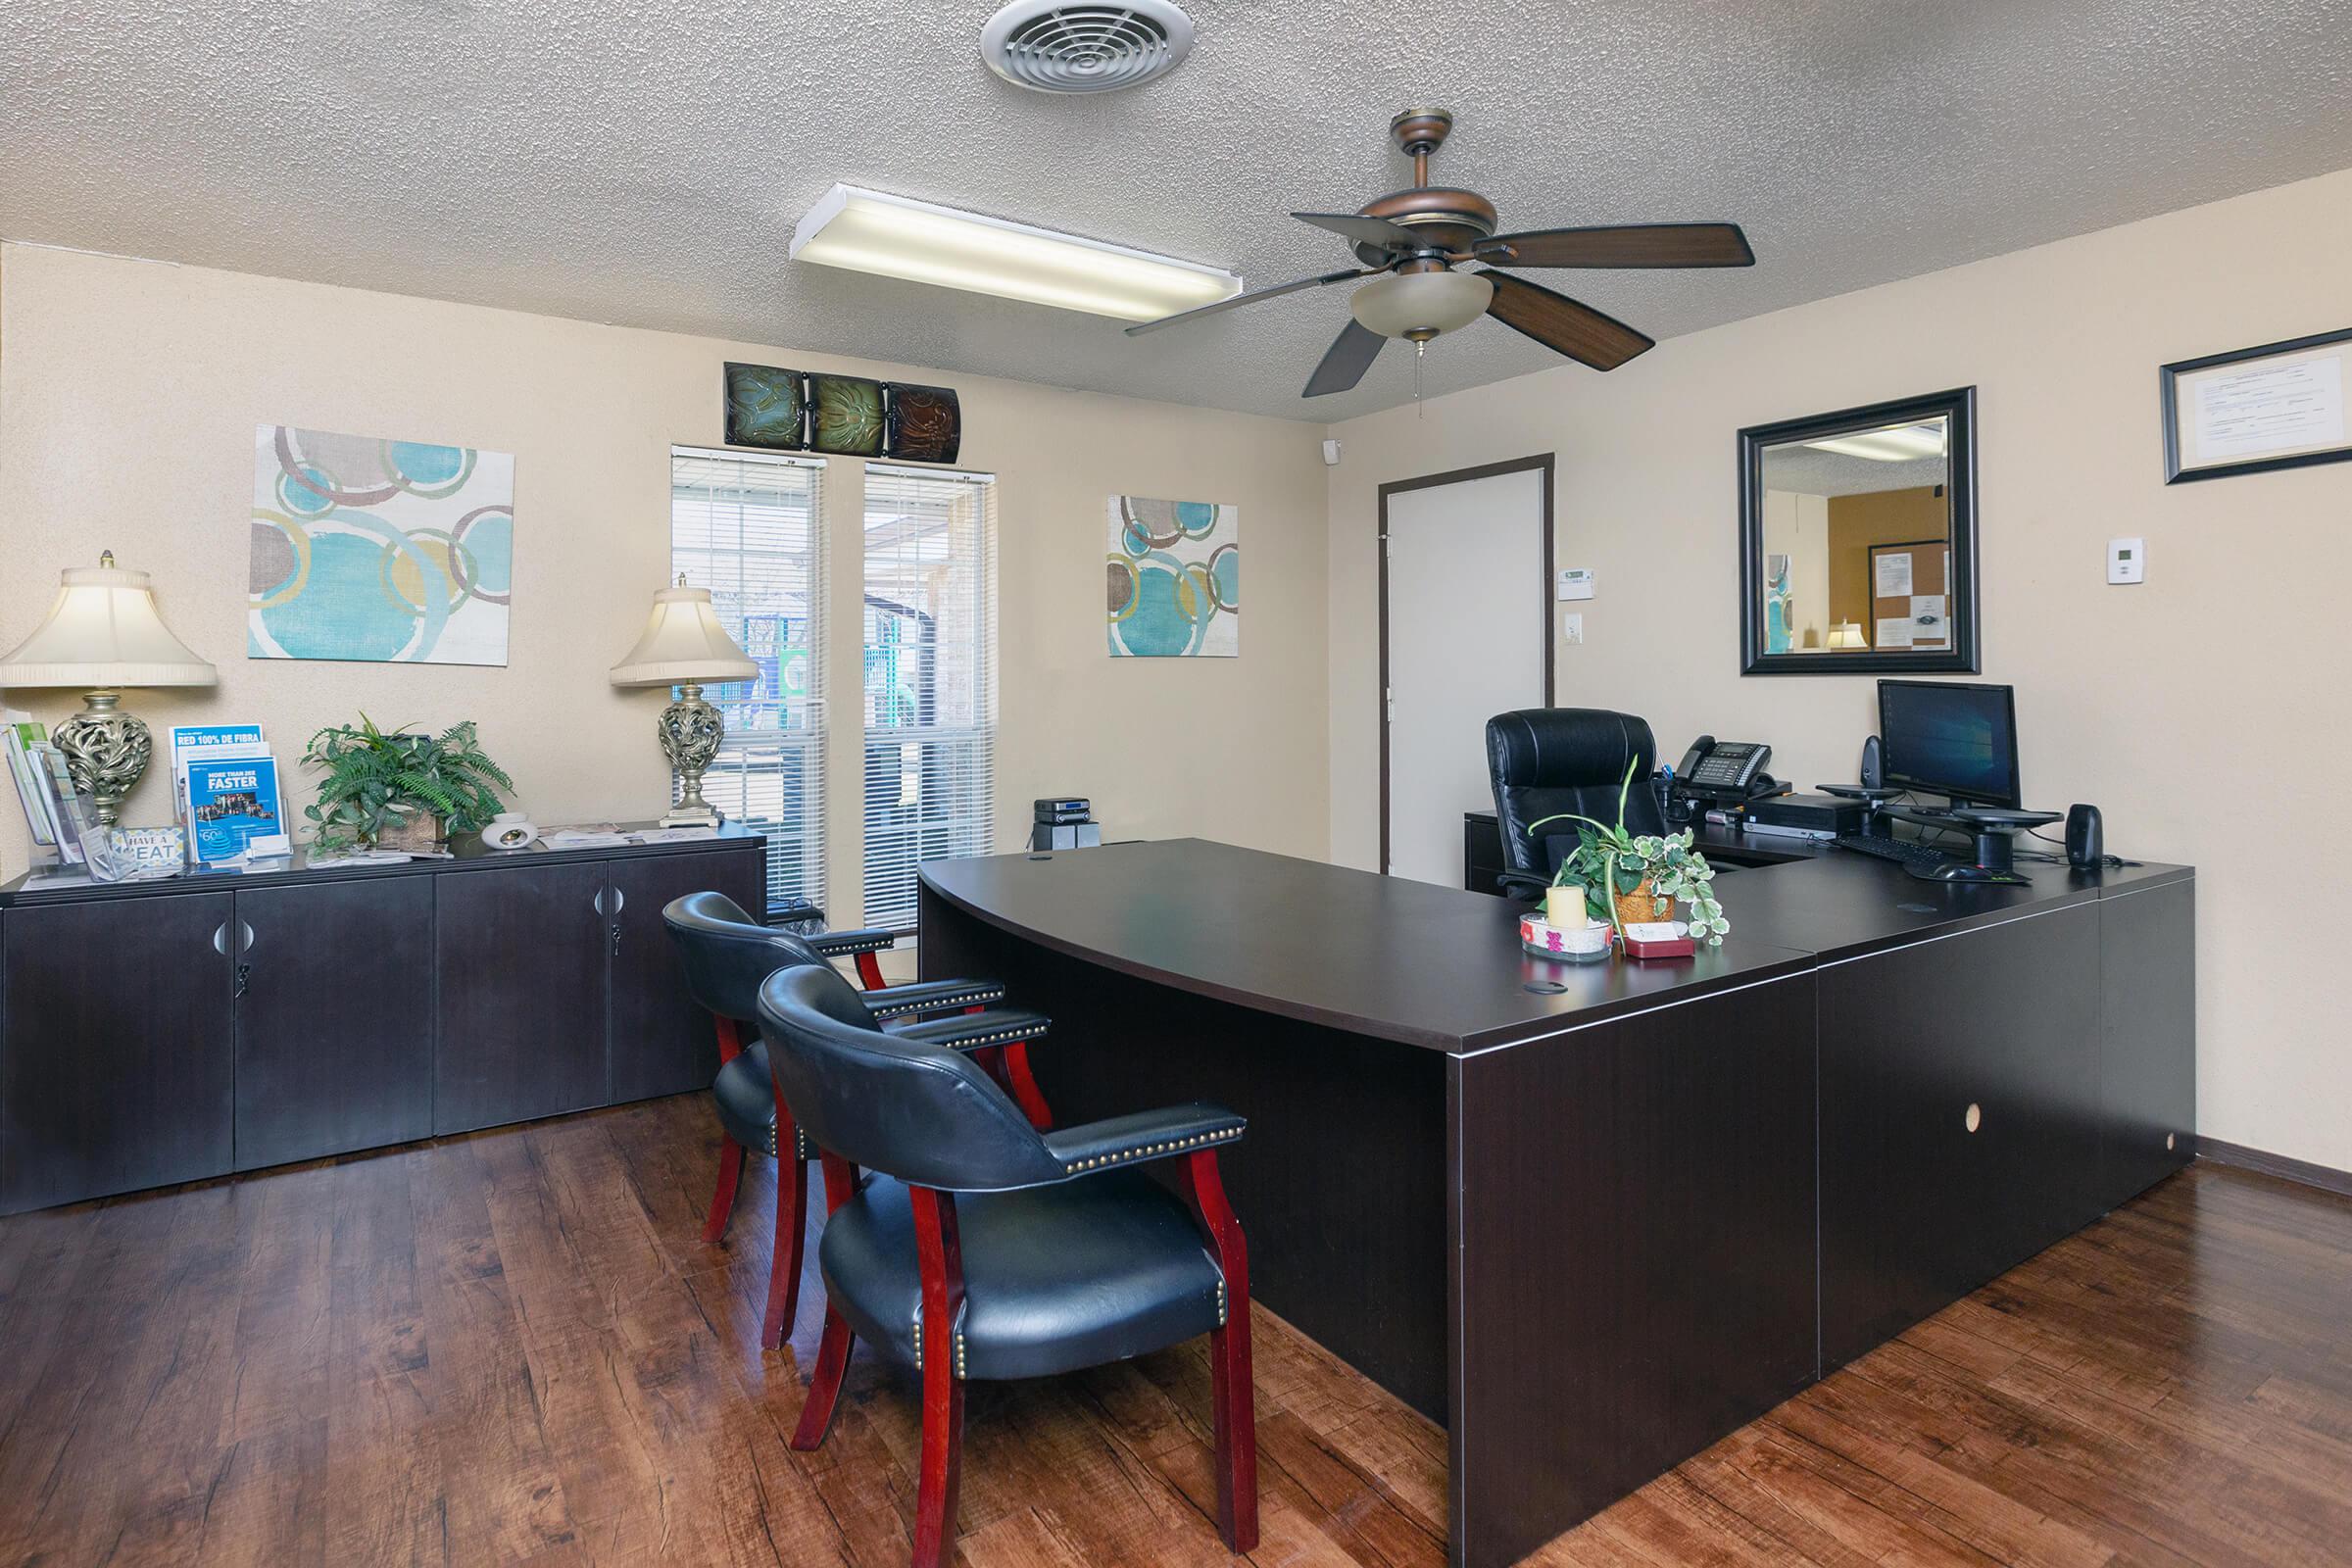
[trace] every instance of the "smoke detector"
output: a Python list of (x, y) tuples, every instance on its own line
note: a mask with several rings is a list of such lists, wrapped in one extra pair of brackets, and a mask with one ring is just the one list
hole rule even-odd
[(1019, 86), (1040, 92), (1075, 94), (1117, 90), (1137, 85), (1173, 71), (1189, 55), (1194, 27), (1188, 14), (1168, 0), (1128, 0), (1125, 4), (1054, 3), (1051, 0), (1012, 0), (990, 19), (982, 32), (981, 55), (993, 72)]

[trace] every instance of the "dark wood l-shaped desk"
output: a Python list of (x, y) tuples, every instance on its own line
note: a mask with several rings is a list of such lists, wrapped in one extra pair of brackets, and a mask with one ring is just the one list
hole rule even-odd
[(2157, 1181), (2189, 1159), (2194, 1119), (2193, 871), (2157, 864), (2088, 873), (2035, 863), (2024, 889), (1917, 882), (1886, 862), (1841, 855), (1730, 873), (1718, 885), (1734, 933), (1690, 959), (1575, 965), (1525, 956), (1505, 900), (1194, 839), (925, 864), (918, 948), (923, 974), (992, 973), (1057, 1020), (1035, 1064), (1057, 1115), (1073, 1121), (1199, 1098), (1231, 1105), (1251, 1124), (1225, 1163), (1227, 1187), (1249, 1233), (1258, 1298), (1448, 1431), (1451, 1561), (1472, 1568), (1505, 1565), (1837, 1367)]

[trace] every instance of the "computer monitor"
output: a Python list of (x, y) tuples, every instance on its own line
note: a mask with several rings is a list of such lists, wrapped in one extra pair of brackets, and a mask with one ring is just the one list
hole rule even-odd
[(1978, 806), (2016, 808), (2022, 806), (2013, 693), (2011, 686), (1882, 679), (1878, 684), (1884, 782), (1888, 788), (1936, 794)]

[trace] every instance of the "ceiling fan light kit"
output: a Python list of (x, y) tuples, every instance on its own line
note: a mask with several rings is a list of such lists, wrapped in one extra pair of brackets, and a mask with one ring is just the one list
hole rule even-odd
[(1364, 327), (1384, 337), (1408, 339), (1418, 345), (1468, 324), (1487, 312), (1494, 291), (1493, 283), (1480, 273), (1434, 270), (1412, 273), (1391, 272), (1364, 284), (1353, 292), (1349, 304), (1351, 314)]
[(1309, 399), (1354, 388), (1390, 337), (1413, 341), (1418, 355), (1429, 341), (1486, 316), (1594, 369), (1609, 370), (1652, 347), (1654, 340), (1599, 311), (1500, 269), (1535, 268), (1630, 269), (1745, 267), (1755, 258), (1739, 225), (1713, 221), (1543, 229), (1497, 234), (1497, 210), (1479, 192), (1429, 184), (1429, 162), (1454, 127), (1454, 116), (1445, 109), (1417, 106), (1394, 116), (1389, 129), (1398, 149), (1414, 163), (1414, 186), (1375, 198), (1353, 214), (1296, 212), (1291, 216), (1348, 240), (1361, 265), (1232, 296), (1126, 328), (1132, 336), (1290, 293), (1365, 279), (1350, 297), (1351, 319), (1326, 352), (1302, 392)]

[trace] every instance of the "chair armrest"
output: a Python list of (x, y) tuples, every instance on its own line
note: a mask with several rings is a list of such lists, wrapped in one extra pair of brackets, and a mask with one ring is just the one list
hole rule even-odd
[(911, 1040), (960, 1051), (1039, 1039), (1049, 1032), (1052, 1020), (1047, 1015), (1021, 1008), (992, 1008), (976, 1013), (956, 1013), (941, 1018), (886, 1020), (886, 1031), (895, 1038)]
[(1240, 1141), (1246, 1128), (1246, 1118), (1215, 1104), (1196, 1102), (1096, 1121), (1042, 1135), (1047, 1149), (1071, 1177), (1165, 1157)]
[(1504, 871), (1495, 876), (1496, 885), (1509, 893), (1540, 899), (1551, 884), (1550, 879), (1534, 873)]
[(991, 1004), (1003, 1001), (1006, 993), (1003, 983), (989, 980), (953, 979), (912, 982), (864, 992), (861, 998), (877, 1020), (930, 1012), (960, 1010), (967, 1007)]
[(896, 937), (894, 932), (879, 930), (845, 930), (812, 934), (804, 938), (814, 951), (828, 958), (889, 950), (895, 947)]

